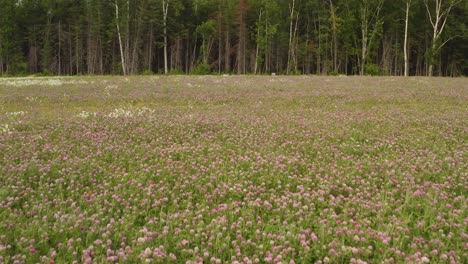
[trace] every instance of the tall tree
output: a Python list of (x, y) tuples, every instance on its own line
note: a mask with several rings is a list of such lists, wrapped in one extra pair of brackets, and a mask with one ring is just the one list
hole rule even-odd
[(238, 17), (239, 23), (238, 47), (237, 58), (237, 73), (240, 74), (246, 73), (246, 21), (246, 17), (248, 5), (248, 1), (246, 0), (239, 0), (239, 13)]
[(361, 59), (360, 74), (364, 75), (366, 71), (366, 67), (369, 54), (371, 49), (375, 43), (377, 35), (378, 35), (382, 25), (382, 21), (380, 15), (383, 6), (384, 0), (361, 0), (360, 8), (361, 30)]
[(215, 32), (216, 34), (216, 29), (217, 25), (215, 20), (211, 19), (204, 22), (196, 28), (196, 33), (200, 35), (202, 39), (201, 54), (201, 59), (202, 63), (207, 64), (208, 64), (208, 59), (213, 43), (213, 39)]
[(237, 72), (238, 74), (276, 72), (281, 73), (356, 74), (409, 75), (436, 75), (451, 76), (468, 75), (468, 26), (468, 2), (460, 0), (426, 0), (422, 1), (406, 0), (390, 1), (376, 0), (134, 0), (0, 0), (0, 74), (42, 73), (59, 74), (137, 74), (143, 71), (167, 73), (174, 70), (190, 74), (201, 62), (219, 73)]
[(170, 0), (162, 0), (163, 20), (163, 26), (164, 46), (164, 73), (167, 74), (168, 72), (168, 53), (167, 48), (168, 44), (167, 25), (167, 21), (169, 5)]
[(431, 47), (429, 51), (429, 55), (428, 57), (429, 61), (428, 76), (433, 76), (434, 62), (437, 54), (440, 50), (446, 43), (452, 39), (450, 36), (446, 41), (441, 41), (441, 36), (443, 32), (448, 18), (454, 6), (461, 2), (461, 0), (424, 0), (425, 5), (433, 31), (431, 43)]
[(121, 62), (123, 74), (124, 76), (127, 75), (125, 59), (123, 48), (122, 40), (120, 31), (119, 20), (119, 6), (117, 0), (116, 0), (114, 4), (115, 8), (116, 24), (117, 31), (119, 44), (120, 54), (121, 58)]
[(333, 72), (337, 73), (338, 69), (338, 42), (337, 37), (340, 25), (340, 23), (341, 19), (337, 16), (336, 8), (332, 0), (329, 0), (330, 16), (331, 39), (331, 45), (333, 65)]
[(19, 58), (19, 52), (17, 48), (16, 42), (18, 42), (17, 35), (18, 28), (16, 20), (16, 16), (17, 10), (15, 7), (15, 1), (7, 0), (0, 0), (0, 4), (2, 10), (0, 14), (0, 75), (9, 74), (13, 66)]
[[(297, 63), (296, 63), (294, 43), (295, 43), (295, 37), (297, 30), (297, 25), (299, 12), (296, 12), (296, 2), (297, 1), (293, 0), (292, 1), (289, 5), (289, 36), (288, 49), (287, 70), (287, 74), (289, 74), (291, 70), (292, 70), (296, 71), (297, 67)], [(296, 23), (293, 22), (295, 21)], [(295, 25), (294, 27), (292, 26)]]
[(408, 34), (409, 18), (409, 14), (412, 0), (406, 0), (405, 19), (405, 24), (404, 43), (404, 76), (408, 76), (409, 74), (409, 63), (408, 44)]

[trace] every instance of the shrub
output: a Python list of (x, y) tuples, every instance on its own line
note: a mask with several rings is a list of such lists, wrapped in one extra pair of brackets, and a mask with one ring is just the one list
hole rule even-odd
[(172, 69), (167, 73), (170, 75), (183, 75), (184, 73), (184, 71), (183, 70), (179, 68), (174, 68), (176, 69)]
[(205, 63), (200, 63), (192, 70), (192, 74), (200, 75), (204, 75), (212, 73), (211, 72), (211, 68), (209, 64)]
[(45, 77), (53, 75), (46, 69), (45, 68), (42, 72), (38, 73), (37, 73), (33, 76), (38, 77)]
[(152, 75), (155, 73), (153, 71), (149, 70), (144, 70), (142, 73), (142, 75)]
[(376, 76), (381, 75), (382, 69), (376, 64), (367, 64), (366, 67), (366, 73), (367, 75)]

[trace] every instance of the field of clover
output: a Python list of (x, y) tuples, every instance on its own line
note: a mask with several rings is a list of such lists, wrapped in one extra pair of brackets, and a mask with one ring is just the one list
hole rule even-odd
[(468, 263), (467, 160), (468, 80), (461, 78), (329, 77), (235, 76), (146, 76), (142, 77), (85, 77), (0, 79), (0, 263), (357, 263)]

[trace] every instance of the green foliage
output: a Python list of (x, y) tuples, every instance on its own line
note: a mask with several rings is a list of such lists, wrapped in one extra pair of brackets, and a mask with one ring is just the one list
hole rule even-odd
[(215, 20), (211, 19), (208, 20), (204, 22), (196, 28), (196, 33), (200, 35), (203, 39), (208, 39), (213, 36), (213, 35), (216, 31), (216, 28), (217, 24)]
[(424, 78), (379, 78), (380, 87), (376, 87), (376, 80), (357, 77), (334, 78), (258, 77), (185, 78), (168, 76), (163, 78), (113, 77), (53, 78), (32, 78), (2, 81), (0, 87), (0, 168), (0, 227), (0, 256), (5, 263), (107, 263), (115, 255), (120, 257), (113, 263), (139, 263), (234, 262), (234, 257), (241, 250), (244, 262), (276, 263), (408, 263), (412, 262), (431, 263), (463, 262), (466, 249), (460, 238), (465, 235), (466, 209), (466, 106), (464, 80), (447, 78), (431, 82)]
[(18, 58), (21, 58), (20, 48), (17, 44), (21, 42), (21, 40), (18, 33), (19, 29), (18, 25), (19, 21), (17, 21), (18, 17), (17, 16), (18, 10), (15, 6), (15, 2), (7, 0), (0, 0), (0, 69), (0, 74), (15, 74), (19, 70), (18, 67), (21, 62)]
[(209, 64), (205, 63), (200, 63), (192, 70), (192, 74), (199, 75), (203, 75), (210, 74), (211, 72), (211, 68)]
[(209, 49), (211, 40), (213, 36), (216, 31), (217, 24), (215, 20), (211, 19), (204, 22), (196, 28), (196, 34), (200, 35), (202, 39), (201, 54), (201, 59), (204, 64), (208, 63)]
[(171, 69), (168, 73), (168, 75), (183, 75), (184, 73), (184, 71), (183, 70), (179, 68), (174, 68), (176, 69)]
[(369, 75), (374, 76), (378, 76), (382, 74), (382, 69), (376, 64), (368, 63), (370, 64), (366, 64), (366, 74)]
[(16, 62), (12, 64), (10, 68), (10, 72), (11, 74), (16, 76), (25, 75), (27, 74), (27, 63), (22, 61), (23, 60), (17, 60)]
[(337, 76), (340, 74), (336, 71), (332, 71), (328, 73), (328, 75), (333, 76)]
[[(46, 70), (51, 74), (121, 74), (121, 58), (116, 26), (119, 25), (123, 44), (123, 51), (129, 74), (144, 73), (146, 69), (157, 73), (164, 65), (164, 45), (162, 0), (146, 0), (138, 1), (116, 0), (109, 1), (97, 0), (78, 1), (70, 0), (53, 1), (49, 0), (0, 0), (0, 75), (36, 74)], [(245, 22), (246, 26), (244, 52), (246, 73), (286, 72), (287, 65), (301, 73), (328, 73), (333, 70), (340, 74), (357, 74), (366, 70), (366, 63), (382, 65), (381, 73), (392, 73), (401, 74), (398, 69), (402, 67), (405, 1), (384, 1), (380, 12), (375, 12), (383, 1), (357, 0), (295, 0), (293, 31), (297, 23), (297, 31), (293, 32), (292, 59), (287, 63), (290, 30), (290, 11), (291, 1), (269, 0), (248, 0), (245, 9)], [(204, 64), (212, 65), (214, 71), (227, 73), (233, 70), (238, 63), (240, 37), (240, 2), (232, 0), (170, 0), (166, 25), (170, 68), (187, 70), (189, 65)], [(467, 44), (468, 6), (461, 1), (451, 9), (444, 27), (444, 31), (436, 41), (436, 48), (432, 51), (432, 27), (423, 1), (412, 1), (409, 25), (410, 68), (412, 74), (427, 74), (428, 65), (434, 65), (435, 75), (468, 76)], [(367, 47), (366, 59), (362, 60), (363, 41), (362, 30), (366, 24)], [(115, 3), (119, 6), (119, 22), (115, 15)], [(431, 12), (435, 12), (434, 1), (428, 1)], [(443, 9), (451, 2), (443, 1)]]
[(142, 75), (154, 75), (154, 72), (151, 70), (146, 70), (142, 72)]
[(44, 71), (35, 74), (34, 76), (39, 77), (53, 76), (52, 75), (47, 69), (42, 70)]

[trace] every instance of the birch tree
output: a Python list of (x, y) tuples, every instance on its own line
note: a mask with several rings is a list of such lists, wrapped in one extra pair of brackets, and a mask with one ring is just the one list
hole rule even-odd
[(202, 40), (202, 45), (200, 49), (201, 61), (201, 63), (206, 64), (208, 64), (208, 60), (212, 46), (213, 46), (213, 38), (216, 31), (217, 24), (215, 20), (211, 19), (209, 20), (204, 22), (196, 28), (196, 33), (201, 36)]
[(295, 0), (292, 0), (292, 1), (289, 6), (289, 38), (288, 51), (287, 70), (287, 74), (289, 74), (291, 70), (297, 71), (297, 67), (296, 46), (295, 48), (297, 30), (298, 26), (299, 14), (299, 12), (296, 12)]
[(445, 44), (454, 37), (449, 38), (445, 41), (441, 43), (441, 36), (443, 32), (448, 18), (454, 6), (461, 2), (461, 0), (424, 0), (424, 4), (426, 8), (433, 31), (431, 47), (429, 51), (428, 58), (428, 76), (433, 76), (434, 62), (436, 55)]
[(163, 20), (163, 27), (164, 47), (164, 71), (166, 75), (168, 72), (168, 52), (167, 48), (168, 44), (167, 27), (167, 19), (169, 4), (170, 0), (162, 0)]
[(337, 60), (338, 54), (338, 44), (337, 37), (340, 25), (340, 20), (337, 15), (336, 11), (336, 7), (333, 4), (332, 0), (329, 0), (330, 15), (330, 19), (331, 37), (331, 48), (333, 60), (333, 72), (337, 72), (338, 70)]
[(360, 74), (363, 75), (365, 74), (365, 70), (370, 49), (371, 49), (376, 37), (379, 30), (382, 25), (382, 21), (380, 17), (380, 13), (383, 6), (384, 0), (362, 0), (361, 5), (360, 11), (361, 27), (361, 59)]
[(121, 57), (121, 61), (123, 74), (124, 76), (127, 75), (126, 69), (125, 58), (123, 48), (121, 35), (119, 23), (119, 8), (117, 0), (116, 0), (114, 4), (115, 8), (116, 25), (118, 37), (120, 53)]
[(409, 63), (408, 44), (408, 32), (409, 18), (409, 14), (412, 0), (406, 0), (405, 22), (404, 44), (404, 76), (408, 76), (409, 74)]
[(324, 74), (372, 74), (466, 76), (468, 72), (468, 45), (466, 40), (468, 1), (454, 0), (226, 0), (20, 0), (0, 0), (0, 75), (37, 74), (133, 74), (157, 72), (169, 73), (173, 68), (190, 74), (201, 62), (220, 73), (265, 73), (269, 72), (290, 73), (296, 72)]

